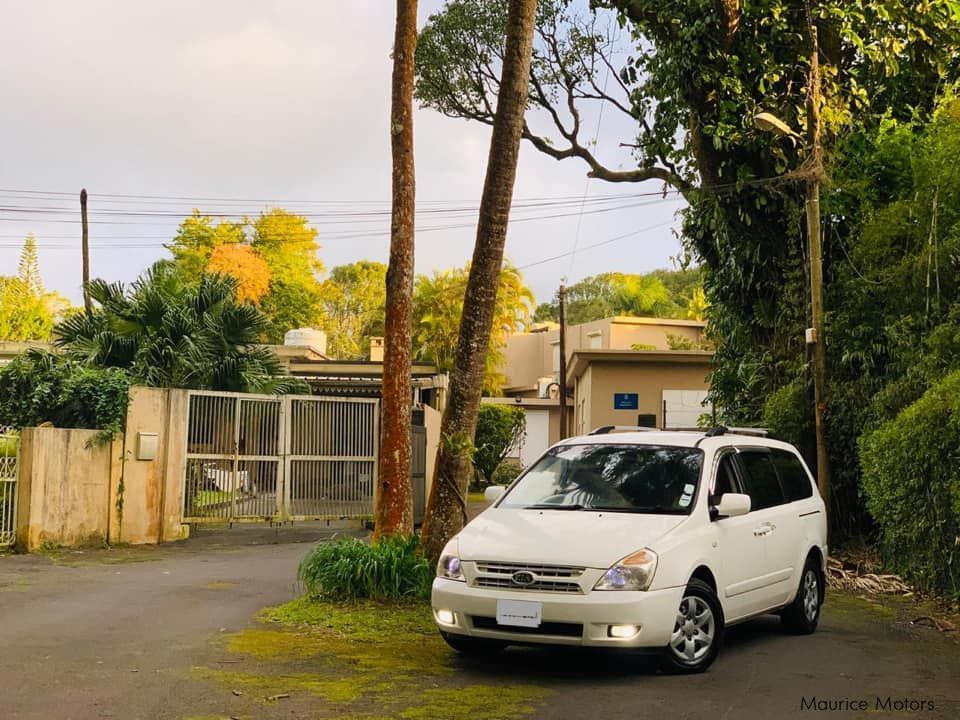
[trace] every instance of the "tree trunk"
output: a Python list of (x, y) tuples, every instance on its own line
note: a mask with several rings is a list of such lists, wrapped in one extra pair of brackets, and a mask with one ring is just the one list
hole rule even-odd
[(466, 520), (466, 493), (472, 467), (471, 450), (475, 432), (503, 255), (527, 97), (537, 0), (510, 0), (502, 75), (479, 214), (476, 242), (465, 297), (454, 363), (450, 379), (448, 404), (442, 420), (441, 441), (423, 528), (421, 548), (429, 558), (436, 560), (449, 539), (462, 528)]
[(377, 492), (375, 538), (413, 534), (413, 507), (411, 477), (411, 403), (412, 301), (414, 269), (415, 172), (414, 168), (412, 104), (416, 40), (417, 0), (398, 0), (393, 60), (391, 121), (392, 175), (392, 213), (390, 255), (386, 280), (386, 305), (381, 425), (382, 439)]

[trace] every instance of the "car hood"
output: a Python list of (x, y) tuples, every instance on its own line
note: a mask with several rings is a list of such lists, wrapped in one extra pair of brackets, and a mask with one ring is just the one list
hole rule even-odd
[(563, 511), (490, 508), (470, 522), (458, 535), (460, 559), (469, 560), (565, 565), (605, 569), (627, 555), (652, 544), (685, 520), (688, 516), (635, 514), (585, 511)]

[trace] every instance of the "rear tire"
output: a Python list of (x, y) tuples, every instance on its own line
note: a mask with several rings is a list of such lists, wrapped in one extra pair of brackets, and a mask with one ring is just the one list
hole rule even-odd
[(815, 558), (811, 556), (807, 560), (802, 573), (798, 590), (794, 601), (781, 612), (781, 620), (785, 629), (794, 634), (812, 634), (817, 628), (820, 616), (824, 592), (824, 581), (821, 569)]
[(694, 577), (685, 589), (678, 610), (671, 640), (662, 652), (661, 667), (664, 672), (675, 674), (693, 674), (705, 671), (718, 656), (723, 637), (724, 624), (722, 608), (713, 587)]
[(501, 641), (494, 640), (483, 638), (476, 638), (440, 631), (441, 636), (450, 647), (459, 653), (465, 656), (478, 657), (488, 657), (497, 654), (503, 650), (507, 644)]

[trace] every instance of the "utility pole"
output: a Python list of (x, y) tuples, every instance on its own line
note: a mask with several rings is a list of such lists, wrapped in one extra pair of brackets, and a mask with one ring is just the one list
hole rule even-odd
[(822, 157), (820, 143), (820, 92), (821, 88), (819, 60), (818, 34), (808, 4), (807, 11), (807, 21), (811, 45), (810, 78), (806, 101), (807, 127), (807, 142), (810, 154), (808, 161), (810, 175), (807, 181), (806, 198), (806, 214), (810, 270), (812, 331), (807, 333), (807, 341), (811, 349), (814, 391), (817, 468), (818, 485), (826, 506), (828, 517), (831, 513), (831, 479), (823, 419), (826, 391), (826, 371), (821, 234), (819, 195), (822, 172)]
[(85, 188), (81, 190), (80, 197), (82, 232), (82, 270), (83, 292), (85, 310), (89, 315), (92, 311), (92, 306), (88, 292), (89, 274), (89, 260), (88, 229), (87, 206), (87, 192)]
[(558, 381), (559, 397), (559, 437), (561, 441), (568, 436), (566, 393), (566, 316), (565, 287), (562, 281), (558, 291), (559, 311), (559, 377)]

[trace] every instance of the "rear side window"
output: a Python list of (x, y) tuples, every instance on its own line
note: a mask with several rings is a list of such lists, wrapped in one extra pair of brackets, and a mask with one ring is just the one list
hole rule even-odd
[(786, 502), (791, 502), (811, 497), (813, 493), (811, 482), (809, 477), (799, 458), (790, 452), (774, 449), (772, 453), (773, 462), (779, 475)]
[(746, 486), (746, 490), (751, 499), (751, 510), (760, 510), (784, 503), (784, 497), (770, 451), (763, 451), (742, 450), (739, 457), (745, 471), (743, 481)]

